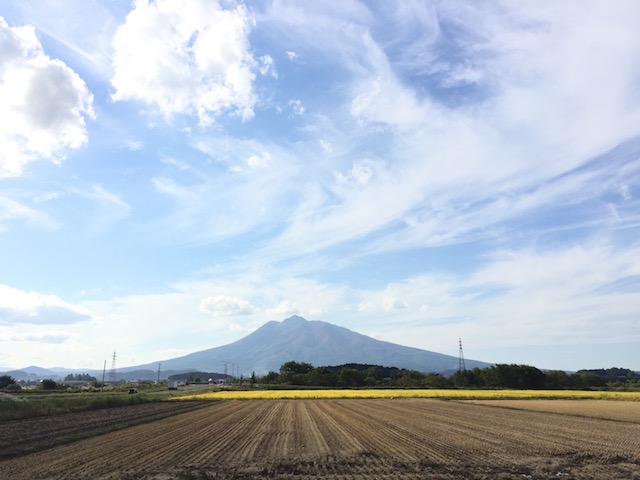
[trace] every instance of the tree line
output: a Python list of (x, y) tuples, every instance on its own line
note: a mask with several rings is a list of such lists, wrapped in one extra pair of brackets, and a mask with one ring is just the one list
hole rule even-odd
[(583, 370), (573, 373), (557, 370), (543, 371), (533, 366), (513, 364), (497, 364), (483, 369), (461, 370), (447, 376), (435, 373), (426, 373), (393, 367), (385, 367), (373, 365), (349, 364), (338, 366), (328, 366), (314, 367), (311, 363), (290, 361), (282, 365), (278, 372), (272, 371), (256, 380), (261, 384), (318, 387), (336, 387), (340, 388), (375, 387), (451, 388), (481, 388), (498, 389), (502, 388), (517, 389), (582, 389), (605, 388), (640, 389), (640, 373), (625, 369), (618, 368), (594, 370)]

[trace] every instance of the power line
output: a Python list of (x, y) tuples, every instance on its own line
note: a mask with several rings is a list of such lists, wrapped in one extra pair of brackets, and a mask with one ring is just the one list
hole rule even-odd
[(109, 378), (110, 382), (115, 383), (116, 381), (116, 352), (114, 349), (112, 360), (111, 369), (109, 374)]
[(459, 361), (458, 372), (466, 371), (466, 369), (462, 345), (461, 338), (459, 338)]

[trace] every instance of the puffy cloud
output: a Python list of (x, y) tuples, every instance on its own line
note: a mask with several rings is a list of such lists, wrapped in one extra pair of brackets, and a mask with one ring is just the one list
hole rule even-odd
[(45, 295), (34, 292), (26, 292), (4, 285), (0, 285), (0, 324), (33, 324), (37, 325), (54, 324), (73, 324), (90, 320), (92, 316), (86, 308), (68, 303), (54, 295)]
[(263, 152), (261, 156), (256, 155), (252, 155), (246, 160), (247, 166), (254, 168), (261, 167), (265, 167), (269, 164), (271, 160), (271, 155), (267, 152)]
[(409, 306), (404, 302), (396, 298), (390, 297), (385, 297), (382, 302), (385, 311), (398, 310), (405, 310)]
[(200, 311), (204, 313), (209, 313), (215, 317), (226, 316), (250, 315), (256, 312), (256, 308), (248, 302), (239, 298), (225, 295), (217, 295), (215, 296), (210, 296), (203, 299), (200, 304)]
[(275, 70), (271, 57), (265, 56), (256, 61), (251, 54), (247, 37), (253, 22), (243, 5), (227, 11), (214, 1), (205, 0), (193, 1), (183, 4), (165, 0), (154, 1), (138, 0), (114, 38), (114, 75), (111, 82), (115, 90), (113, 100), (135, 99), (156, 107), (167, 119), (175, 114), (196, 114), (202, 125), (208, 125), (223, 111), (233, 111), (246, 120), (254, 116), (253, 107), (256, 101), (252, 86), (256, 70), (275, 76)]
[(284, 316), (295, 315), (300, 314), (300, 310), (294, 306), (296, 305), (289, 301), (281, 301), (272, 311), (273, 314), (277, 316)]
[(93, 97), (82, 79), (62, 61), (50, 58), (44, 52), (32, 26), (10, 27), (0, 16), (0, 111), (4, 112), (0, 119), (0, 178), (21, 175), (25, 164), (43, 157), (58, 163), (64, 159), (66, 148), (79, 148), (87, 142), (85, 117), (94, 117), (92, 106)]

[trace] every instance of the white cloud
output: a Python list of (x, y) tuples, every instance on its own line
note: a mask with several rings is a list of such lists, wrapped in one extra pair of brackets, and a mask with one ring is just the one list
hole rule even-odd
[(293, 99), (289, 101), (289, 105), (293, 111), (296, 115), (303, 115), (305, 112), (305, 108), (301, 100), (299, 99)]
[[(46, 214), (27, 206), (11, 198), (0, 196), (0, 232), (8, 229), (7, 224), (11, 221), (21, 220), (26, 222), (29, 226), (50, 229), (55, 228), (59, 225)], [(47, 201), (56, 198), (55, 196), (44, 196), (45, 198), (33, 200), (37, 203), (40, 201)], [(50, 195), (56, 194), (47, 194)]]
[(373, 162), (363, 161), (365, 162), (354, 162), (352, 167), (345, 175), (337, 171), (334, 175), (338, 184), (344, 184), (351, 181), (359, 185), (364, 185), (368, 183), (373, 174)]
[(61, 195), (57, 192), (48, 192), (50, 193), (45, 193), (38, 195), (33, 198), (34, 203), (44, 203), (58, 199)]
[(632, 196), (630, 188), (628, 184), (621, 184), (619, 187), (619, 193), (623, 200), (631, 200)]
[(300, 57), (301, 56), (294, 51), (286, 51), (285, 54), (290, 61), (294, 61), (299, 59)]
[(90, 233), (97, 234), (103, 233), (107, 230), (115, 223), (125, 219), (131, 214), (131, 208), (129, 204), (118, 195), (109, 191), (101, 185), (93, 185), (91, 189), (75, 191), (77, 194), (90, 200), (95, 203), (95, 208), (88, 220), (88, 229)]
[(383, 308), (385, 311), (398, 310), (403, 310), (408, 308), (408, 304), (400, 299), (393, 297), (384, 297), (382, 301)]
[(52, 2), (41, 2), (37, 0), (26, 0), (13, 5), (27, 23), (36, 25), (39, 36), (55, 40), (63, 56), (72, 55), (74, 62), (78, 62), (83, 70), (89, 69), (92, 75), (97, 75), (104, 79), (108, 79), (111, 73), (110, 56), (111, 52), (110, 43), (113, 35), (120, 22), (114, 15), (118, 11), (113, 2), (105, 2), (95, 1), (78, 3), (73, 0), (56, 0)]
[(324, 139), (320, 139), (320, 144), (323, 149), (326, 152), (324, 153), (331, 154), (333, 151), (333, 145), (328, 141)]
[(4, 112), (0, 119), (0, 178), (20, 176), (27, 163), (43, 158), (57, 163), (63, 161), (67, 148), (76, 149), (87, 143), (88, 139), (85, 126), (85, 118), (94, 116), (92, 105), (93, 97), (80, 77), (60, 60), (52, 59), (45, 54), (37, 38), (33, 27), (27, 26), (11, 28), (0, 16), (0, 36), (3, 40), (0, 49), (0, 111)]
[(134, 151), (138, 151), (144, 148), (144, 142), (137, 140), (136, 140), (129, 139), (124, 141), (124, 145), (127, 150)]
[(283, 301), (270, 311), (273, 316), (280, 317), (285, 317), (293, 315), (297, 315), (300, 314), (300, 309), (296, 308), (293, 302), (289, 301)]
[(268, 75), (274, 78), (278, 78), (278, 75), (273, 58), (269, 55), (264, 55), (258, 59), (259, 66), (259, 70), (262, 75)]
[(200, 310), (201, 312), (210, 314), (215, 317), (224, 316), (237, 316), (250, 315), (256, 312), (256, 308), (248, 302), (236, 297), (224, 295), (215, 295), (204, 298), (200, 303)]
[(27, 292), (5, 285), (0, 284), (0, 323), (5, 325), (24, 324), (44, 325), (49, 324), (72, 324), (91, 320), (92, 315), (86, 308), (66, 302), (54, 295), (45, 295), (34, 292)]
[(70, 339), (70, 335), (63, 333), (42, 333), (40, 334), (29, 334), (13, 336), (9, 339), (12, 341), (19, 342), (29, 342), (51, 344), (62, 344), (66, 342)]
[(419, 347), (440, 351), (459, 336), (472, 340), (476, 347), (496, 350), (534, 345), (590, 344), (640, 341), (638, 320), (634, 306), (640, 301), (640, 291), (636, 288), (627, 289), (621, 281), (640, 276), (640, 253), (637, 246), (624, 249), (605, 243), (586, 243), (552, 250), (536, 249), (510, 250), (497, 253), (470, 274), (420, 274), (389, 285), (380, 290), (361, 291), (361, 313), (369, 318), (384, 314), (383, 320), (377, 323), (370, 321), (367, 327), (388, 340)]
[[(395, 67), (390, 46), (376, 41), (375, 33), (362, 33), (357, 24), (345, 34), (337, 32), (324, 53), (329, 56), (335, 44), (350, 38), (348, 50), (360, 53), (336, 58), (352, 72), (350, 112), (359, 123), (351, 126), (345, 157), (335, 156), (353, 168), (333, 170), (337, 188), (316, 180), (317, 190), (309, 187), (286, 231), (272, 243), (281, 252), (312, 251), (380, 233), (375, 251), (448, 244), (500, 235), (512, 220), (589, 200), (595, 192), (614, 192), (627, 174), (636, 179), (638, 174), (617, 167), (631, 160), (613, 155), (616, 168), (585, 167), (596, 157), (637, 135), (640, 113), (636, 84), (639, 67), (628, 59), (640, 55), (640, 37), (630, 21), (633, 4), (626, 3), (618, 10), (591, 3), (597, 13), (604, 9), (602, 19), (576, 4), (551, 4), (515, 10), (512, 15), (504, 15), (504, 6), (439, 6), (437, 16), (445, 25), (453, 22), (462, 29), (454, 39), (450, 32), (440, 32), (440, 42), (454, 49), (460, 41), (460, 59), (443, 54), (434, 43), (430, 54), (420, 58), (439, 62), (438, 55), (453, 59), (439, 80), (410, 68), (413, 76)], [(372, 147), (383, 161), (373, 167), (351, 159)], [(460, 92), (458, 103), (451, 101), (461, 84), (478, 86), (467, 98)], [(323, 188), (336, 195), (319, 196)], [(389, 228), (404, 223), (408, 228)]]
[[(204, 136), (195, 142), (194, 148), (211, 157), (216, 167), (210, 170), (201, 164), (192, 164), (190, 169), (194, 176), (191, 181), (164, 176), (152, 178), (153, 187), (176, 202), (176, 210), (167, 220), (167, 233), (188, 231), (190, 239), (196, 242), (209, 242), (258, 230), (264, 225), (271, 225), (286, 221), (289, 212), (295, 207), (290, 201), (294, 193), (303, 187), (295, 181), (305, 167), (299, 163), (300, 154), (298, 148), (303, 149), (304, 145), (299, 147), (267, 143), (263, 144), (255, 140), (241, 141), (222, 137)], [(220, 166), (228, 171), (220, 173)], [(213, 204), (224, 208), (211, 208)]]
[(263, 152), (262, 155), (251, 155), (246, 161), (247, 165), (252, 168), (264, 167), (268, 166), (271, 160), (271, 155), (267, 152)]
[(253, 109), (256, 99), (252, 86), (255, 77), (254, 68), (273, 75), (275, 71), (269, 57), (263, 57), (259, 63), (252, 56), (247, 38), (253, 23), (245, 7), (241, 5), (229, 10), (222, 8), (217, 1), (199, 0), (181, 4), (166, 0), (149, 1), (137, 0), (134, 7), (114, 36), (114, 75), (111, 82), (116, 91), (113, 95), (115, 101), (134, 99), (156, 107), (167, 119), (176, 114), (197, 115), (201, 125), (209, 125), (217, 116), (226, 111), (235, 113), (245, 120), (254, 116)]

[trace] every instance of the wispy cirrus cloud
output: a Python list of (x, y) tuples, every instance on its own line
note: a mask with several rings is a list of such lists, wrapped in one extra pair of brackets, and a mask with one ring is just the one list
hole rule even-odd
[(62, 333), (44, 333), (40, 334), (28, 334), (9, 337), (12, 342), (29, 342), (51, 344), (61, 344), (65, 343), (70, 339), (70, 335)]
[[(626, 342), (620, 331), (636, 331), (638, 232), (640, 225), (640, 98), (638, 91), (640, 40), (636, 2), (526, 3), (404, 2), (390, 10), (386, 4), (355, 2), (299, 4), (277, 0), (265, 4), (195, 1), (178, 6), (166, 0), (123, 3), (98, 1), (97, 14), (84, 24), (77, 21), (89, 12), (64, 0), (32, 13), (35, 29), (4, 28), (36, 57), (44, 55), (63, 77), (61, 99), (24, 109), (40, 119), (53, 118), (49, 134), (66, 121), (78, 127), (78, 118), (90, 119), (88, 103), (68, 115), (70, 71), (45, 55), (54, 53), (89, 84), (99, 116), (85, 128), (92, 138), (57, 146), (49, 158), (15, 142), (11, 145), (32, 156), (4, 176), (0, 201), (0, 234), (13, 246), (28, 238), (31, 251), (0, 252), (0, 260), (26, 268), (5, 270), (6, 284), (25, 285), (31, 272), (38, 272), (37, 286), (57, 283), (56, 244), (78, 248), (66, 256), (71, 272), (82, 272), (87, 262), (104, 273), (63, 279), (54, 287), (61, 300), (85, 290), (83, 305), (93, 320), (66, 324), (70, 338), (47, 351), (84, 349), (78, 339), (93, 336), (148, 361), (227, 343), (267, 321), (294, 314), (333, 322), (382, 339), (448, 353), (460, 335), (491, 352), (513, 352), (514, 345)], [(14, 331), (3, 325), (2, 338), (34, 338), (56, 313), (34, 312), (43, 321)], [(29, 60), (23, 51), (3, 72), (24, 73)], [(23, 168), (37, 157), (59, 162), (42, 170)], [(26, 237), (34, 226), (55, 229), (48, 238)], [(70, 13), (62, 19), (41, 19), (59, 8)], [(48, 82), (41, 81), (36, 90), (45, 101)], [(28, 17), (29, 1), (14, 8)]]
[(24, 222), (31, 227), (50, 229), (57, 228), (59, 224), (46, 214), (14, 199), (0, 195), (0, 232), (8, 230), (11, 223), (18, 221)]

